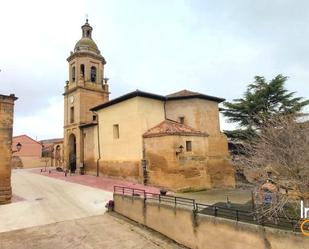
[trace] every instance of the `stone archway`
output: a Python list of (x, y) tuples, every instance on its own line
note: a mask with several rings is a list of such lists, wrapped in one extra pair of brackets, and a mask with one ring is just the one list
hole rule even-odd
[(71, 173), (75, 173), (76, 169), (76, 136), (73, 134), (72, 133), (69, 137), (69, 168), (71, 172)]

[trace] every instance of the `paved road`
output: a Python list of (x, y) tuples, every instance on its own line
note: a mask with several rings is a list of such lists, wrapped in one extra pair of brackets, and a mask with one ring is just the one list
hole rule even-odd
[(77, 184), (63, 181), (31, 173), (25, 170), (13, 170), (12, 175), (12, 182), (13, 194), (25, 199), (25, 201), (18, 202), (0, 206), (0, 232), (41, 225), (95, 215), (99, 215), (105, 213), (105, 203), (112, 198), (112, 193), (106, 191)]
[(161, 248), (170, 249), (175, 249), (184, 248), (159, 234), (132, 223), (126, 221), (120, 218), (112, 216), (107, 213), (106, 214), (56, 223), (43, 226), (35, 227), (14, 231), (4, 233), (0, 233), (0, 249), (87, 249), (157, 249)]
[(9, 204), (0, 206), (0, 249), (49, 249), (60, 248), (70, 249), (133, 248), (141, 249), (144, 248), (150, 249), (165, 248), (183, 248), (170, 240), (154, 232), (122, 218), (119, 216), (111, 215), (105, 212), (105, 203), (112, 198), (112, 193), (107, 191), (32, 173), (26, 170), (14, 170), (12, 176), (13, 193), (24, 200)]

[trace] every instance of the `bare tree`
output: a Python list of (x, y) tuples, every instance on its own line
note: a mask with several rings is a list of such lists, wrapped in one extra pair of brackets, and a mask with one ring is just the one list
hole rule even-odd
[(294, 115), (283, 115), (269, 120), (265, 120), (261, 128), (255, 138), (243, 144), (238, 161), (238, 166), (257, 172), (255, 180), (255, 184), (259, 186), (267, 181), (274, 183), (278, 190), (281, 188), (287, 191), (276, 191), (276, 201), (269, 202), (269, 205), (262, 205), (259, 211), (262, 215), (271, 217), (280, 214), (286, 214), (287, 210), (286, 206), (292, 204), (295, 206), (299, 199), (305, 198), (309, 190), (309, 122), (300, 122), (298, 117)]

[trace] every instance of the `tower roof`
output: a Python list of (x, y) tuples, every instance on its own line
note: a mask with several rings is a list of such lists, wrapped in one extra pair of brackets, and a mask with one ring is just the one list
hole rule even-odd
[(92, 31), (93, 29), (88, 22), (88, 19), (86, 19), (86, 23), (81, 27), (82, 31), (82, 37), (76, 44), (74, 50), (74, 52), (88, 52), (100, 55), (100, 52), (96, 44), (92, 39)]

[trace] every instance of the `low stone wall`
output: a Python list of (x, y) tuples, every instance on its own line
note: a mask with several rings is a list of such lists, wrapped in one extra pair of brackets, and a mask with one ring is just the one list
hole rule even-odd
[(150, 202), (144, 202), (143, 198), (137, 197), (125, 196), (118, 194), (114, 194), (115, 208), (116, 212), (149, 227), (174, 240), (179, 243), (191, 248), (220, 249), (284, 249), (304, 249), (308, 248), (309, 238), (301, 234), (254, 225), (205, 215), (198, 215), (194, 216), (192, 211), (188, 209), (179, 207), (175, 208), (172, 206)]

